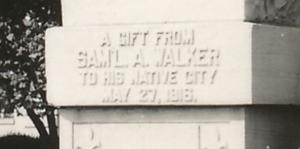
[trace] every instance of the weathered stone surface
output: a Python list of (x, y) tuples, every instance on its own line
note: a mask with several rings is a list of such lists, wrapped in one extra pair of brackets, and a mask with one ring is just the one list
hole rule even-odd
[[(251, 91), (251, 24), (191, 24), (161, 24), (126, 26), (112, 26), (89, 28), (62, 28), (52, 29), (47, 32), (46, 54), (48, 99), (56, 105), (126, 105), (130, 104), (145, 105), (218, 104), (237, 104), (250, 103)], [(60, 68), (59, 73), (56, 68)]]
[(105, 148), (116, 149), (120, 148), (129, 149), (141, 149), (139, 148), (149, 149), (153, 148), (160, 149), (179, 149), (183, 148), (188, 149), (252, 149), (267, 148), (280, 149), (282, 148), (295, 149), (299, 148), (299, 126), (300, 122), (299, 115), (299, 109), (287, 107), (268, 107), (264, 106), (260, 107), (207, 107), (204, 106), (200, 107), (126, 107), (84, 108), (80, 109), (70, 108), (60, 109), (60, 148), (67, 149), (80, 149)]
[(171, 24), (120, 25), (96, 27), (60, 28), (51, 29), (47, 32), (46, 43), (46, 69), (48, 82), (47, 87), (49, 101), (56, 105), (65, 106), (69, 105), (73, 106), (130, 105), (225, 105), (248, 104), (300, 104), (299, 81), (300, 63), (298, 59), (300, 55), (299, 46), (300, 30), (296, 28), (279, 27), (246, 23), (175, 23)]
[(63, 25), (66, 26), (90, 25), (109, 24), (118, 24), (141, 23), (151, 23), (174, 22), (199, 21), (200, 20), (234, 20), (243, 18), (244, 4), (242, 0), (229, 0), (225, 1), (215, 0), (148, 0), (132, 0), (128, 1), (118, 0), (111, 1), (111, 0), (87, 0), (83, 1), (81, 0), (62, 0), (62, 5)]
[(79, 147), (83, 149), (87, 149), (99, 146), (104, 148), (117, 149), (121, 146), (125, 149), (140, 149), (141, 147), (147, 149), (153, 148), (160, 149), (178, 149), (182, 148), (191, 149), (217, 148), (224, 147), (230, 149), (244, 149), (244, 131), (243, 108), (237, 108), (232, 109), (228, 108), (201, 108), (187, 107), (183, 108), (167, 107), (138, 107), (136, 108), (130, 107), (124, 108), (101, 108), (95, 109), (91, 108), (75, 109), (61, 109), (60, 114), (60, 140), (60, 148), (69, 149), (73, 149)]
[(300, 26), (300, 1), (296, 0), (248, 0), (246, 6), (246, 20), (256, 22), (273, 24), (284, 25), (296, 26)]
[(145, 0), (131, 0), (129, 1), (119, 0), (62, 0), (63, 24), (65, 26), (97, 25), (102, 24), (121, 24), (144, 23), (184, 22), (215, 21), (244, 21), (259, 22), (275, 24), (298, 26), (300, 25), (300, 2), (296, 0), (221, 0)]
[(246, 149), (255, 149), (262, 148), (267, 149), (265, 148), (273, 149), (292, 148), (296, 148), (296, 149), (300, 147), (300, 142), (298, 138), (300, 137), (300, 128), (298, 127), (300, 124), (300, 120), (298, 116), (300, 113), (299, 107), (287, 106), (255, 106), (253, 107), (245, 108), (245, 118), (244, 116), (245, 122), (245, 143)]

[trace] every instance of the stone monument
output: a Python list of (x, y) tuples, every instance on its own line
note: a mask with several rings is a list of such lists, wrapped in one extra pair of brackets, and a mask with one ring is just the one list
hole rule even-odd
[(53, 28), (46, 32), (46, 57), (47, 99), (59, 108), (60, 149), (183, 149), (298, 149), (300, 145), (300, 110), (298, 106), (300, 102), (300, 28), (299, 2), (291, 0), (229, 0), (225, 1), (215, 0), (133, 0), (129, 1), (115, 0), (62, 0), (63, 27)]

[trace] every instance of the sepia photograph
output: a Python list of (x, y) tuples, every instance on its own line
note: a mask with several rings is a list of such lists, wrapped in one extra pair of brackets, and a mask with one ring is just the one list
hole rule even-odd
[(0, 0), (0, 149), (300, 149), (300, 1), (296, 0)]

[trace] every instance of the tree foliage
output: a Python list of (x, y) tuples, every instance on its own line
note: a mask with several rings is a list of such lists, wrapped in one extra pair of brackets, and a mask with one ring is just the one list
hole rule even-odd
[[(54, 108), (49, 105), (46, 98), (46, 90), (45, 86), (46, 82), (45, 71), (45, 46), (44, 42), (45, 38), (45, 29), (62, 24), (61, 23), (60, 2), (59, 0), (1, 0), (0, 3), (0, 111), (6, 113), (13, 112), (14, 110), (25, 109), (25, 110), (37, 128), (41, 138), (48, 138), (44, 140), (49, 140), (49, 136), (53, 138), (57, 137), (54, 114)], [(45, 127), (46, 125), (41, 121), (41, 117), (47, 117), (49, 129), (48, 132)]]

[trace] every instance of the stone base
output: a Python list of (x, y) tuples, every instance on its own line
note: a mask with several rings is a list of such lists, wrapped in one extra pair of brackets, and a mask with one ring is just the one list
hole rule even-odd
[(70, 27), (54, 28), (47, 31), (46, 42), (46, 57), (47, 89), (49, 102), (59, 106), (129, 105), (224, 105), (267, 104), (299, 104), (300, 92), (299, 77), (300, 71), (299, 67), (300, 45), (300, 28), (282, 27), (249, 23), (210, 23), (184, 23), (125, 25), (117, 25), (93, 27)]
[(64, 108), (60, 109), (60, 117), (59, 121), (60, 135), (60, 148), (67, 149), (83, 149), (102, 148), (117, 149), (121, 148), (126, 149), (149, 149), (153, 148), (158, 149), (261, 149), (297, 149), (300, 145), (299, 137), (300, 137), (299, 119), (300, 109), (295, 107), (281, 106), (276, 107), (258, 106), (241, 107), (237, 106), (231, 107), (114, 107), (92, 108)]

